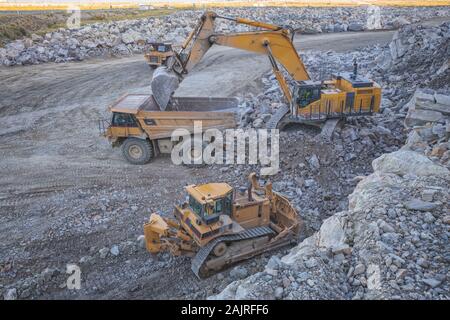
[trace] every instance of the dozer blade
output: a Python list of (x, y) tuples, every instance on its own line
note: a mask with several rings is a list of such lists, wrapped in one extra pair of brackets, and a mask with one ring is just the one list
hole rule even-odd
[(153, 73), (153, 77), (151, 83), (151, 87), (153, 96), (161, 111), (165, 110), (169, 102), (172, 95), (179, 86), (179, 80), (177, 75), (172, 71), (170, 71), (166, 66), (161, 66), (156, 69)]
[(152, 253), (157, 253), (161, 251), (161, 237), (167, 236), (168, 234), (169, 227), (167, 223), (159, 214), (153, 213), (150, 217), (149, 223), (144, 224), (144, 234), (147, 250)]

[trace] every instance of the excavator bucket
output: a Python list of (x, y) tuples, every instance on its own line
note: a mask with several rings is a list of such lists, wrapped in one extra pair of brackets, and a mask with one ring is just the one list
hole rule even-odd
[(170, 99), (172, 95), (179, 86), (179, 80), (177, 75), (172, 71), (170, 71), (166, 66), (162, 66), (155, 69), (151, 83), (151, 87), (153, 96), (161, 111), (164, 111), (169, 103)]

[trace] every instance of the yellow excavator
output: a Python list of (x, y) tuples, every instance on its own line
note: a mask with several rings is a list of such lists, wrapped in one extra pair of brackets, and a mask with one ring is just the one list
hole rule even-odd
[[(267, 124), (268, 128), (281, 128), (287, 124), (293, 122), (306, 123), (326, 120), (332, 118), (341, 118), (351, 116), (368, 115), (379, 111), (381, 96), (381, 89), (378, 84), (357, 74), (357, 66), (355, 62), (353, 72), (334, 74), (331, 79), (316, 82), (311, 80), (306, 69), (293, 44), (294, 30), (288, 27), (283, 27), (241, 18), (236, 18), (221, 16), (213, 12), (207, 11), (202, 16), (199, 22), (186, 39), (179, 51), (175, 53), (172, 63), (152, 81), (153, 96), (162, 109), (166, 106), (179, 83), (174, 78), (182, 79), (201, 59), (213, 44), (250, 51), (259, 54), (267, 55), (271, 64), (273, 71), (284, 95), (287, 105), (279, 109), (272, 117)], [(223, 19), (260, 29), (255, 31), (232, 33), (216, 33), (214, 29), (216, 19)], [(288, 83), (283, 72), (279, 67), (279, 63), (283, 67), (291, 79)]]
[(254, 172), (249, 177), (249, 184), (247, 188), (235, 189), (226, 183), (211, 183), (200, 185), (191, 185), (186, 187), (187, 197), (186, 201), (174, 207), (173, 218), (164, 218), (156, 212), (152, 214), (148, 223), (144, 224), (144, 233), (147, 250), (155, 254), (160, 252), (167, 251), (176, 256), (184, 255), (192, 258), (191, 268), (197, 277), (202, 278), (240, 261), (289, 244), (296, 243), (303, 223), (288, 199), (273, 190), (270, 182), (261, 187)]

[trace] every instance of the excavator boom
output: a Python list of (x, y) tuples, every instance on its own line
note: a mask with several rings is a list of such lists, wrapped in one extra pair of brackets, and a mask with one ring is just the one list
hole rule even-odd
[[(310, 122), (321, 121), (331, 118), (341, 118), (345, 116), (353, 116), (368, 115), (379, 111), (381, 99), (381, 87), (373, 81), (358, 76), (355, 68), (353, 74), (348, 73), (334, 74), (331, 80), (320, 82), (312, 82), (304, 65), (293, 44), (293, 30), (288, 27), (283, 27), (241, 18), (233, 18), (220, 16), (212, 12), (206, 12), (201, 18), (198, 24), (190, 34), (168, 69), (155, 74), (152, 84), (153, 94), (161, 109), (165, 108), (178, 84), (178, 79), (191, 70), (214, 44), (267, 55), (271, 64), (273, 71), (287, 102), (287, 106), (281, 107), (267, 124), (268, 129), (280, 128), (280, 120), (284, 125), (290, 122)], [(262, 30), (233, 33), (215, 33), (215, 19), (223, 19), (258, 28)], [(293, 81), (290, 86), (278, 64), (282, 65)]]
[(218, 34), (211, 37), (211, 41), (216, 44), (235, 48), (262, 54), (270, 55), (285, 68), (293, 79), (300, 81), (309, 80), (310, 78), (303, 63), (288, 36), (284, 32), (278, 31), (260, 31), (258, 32), (248, 32), (232, 34)]
[[(310, 79), (305, 67), (292, 43), (292, 30), (282, 27), (241, 18), (233, 18), (216, 15), (214, 12), (206, 12), (201, 18), (199, 22), (187, 38), (172, 65), (167, 69), (162, 69), (154, 75), (152, 82), (153, 94), (161, 109), (165, 109), (171, 96), (178, 86), (178, 77), (170, 71), (174, 71), (179, 75), (189, 73), (194, 66), (198, 63), (210, 48), (213, 44), (240, 49), (260, 54), (265, 54), (269, 56), (274, 72), (288, 103), (291, 103), (291, 95), (288, 86), (284, 77), (278, 68), (277, 61), (286, 69), (292, 78), (298, 81), (308, 80)], [(219, 18), (263, 29), (259, 31), (255, 31), (235, 33), (215, 33), (215, 19)]]

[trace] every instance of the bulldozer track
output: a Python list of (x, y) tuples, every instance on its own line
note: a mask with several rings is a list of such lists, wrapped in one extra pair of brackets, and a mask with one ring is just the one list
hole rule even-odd
[(40, 197), (47, 196), (52, 193), (63, 192), (65, 189), (73, 186), (69, 185), (59, 184), (57, 185), (42, 185), (25, 190), (18, 191), (11, 193), (4, 193), (0, 194), (0, 207), (17, 206), (23, 205), (28, 203), (35, 198)]
[(247, 230), (237, 234), (222, 236), (210, 241), (207, 245), (200, 249), (196, 255), (192, 260), (191, 268), (195, 275), (201, 280), (200, 271), (202, 266), (203, 266), (214, 247), (219, 243), (225, 241), (230, 242), (235, 241), (246, 240), (263, 236), (267, 235), (276, 234), (268, 225), (263, 227), (258, 227)]
[(266, 128), (269, 129), (276, 129), (280, 120), (289, 112), (289, 107), (285, 105), (282, 106), (282, 107), (278, 109), (275, 113), (269, 120), (267, 123)]

